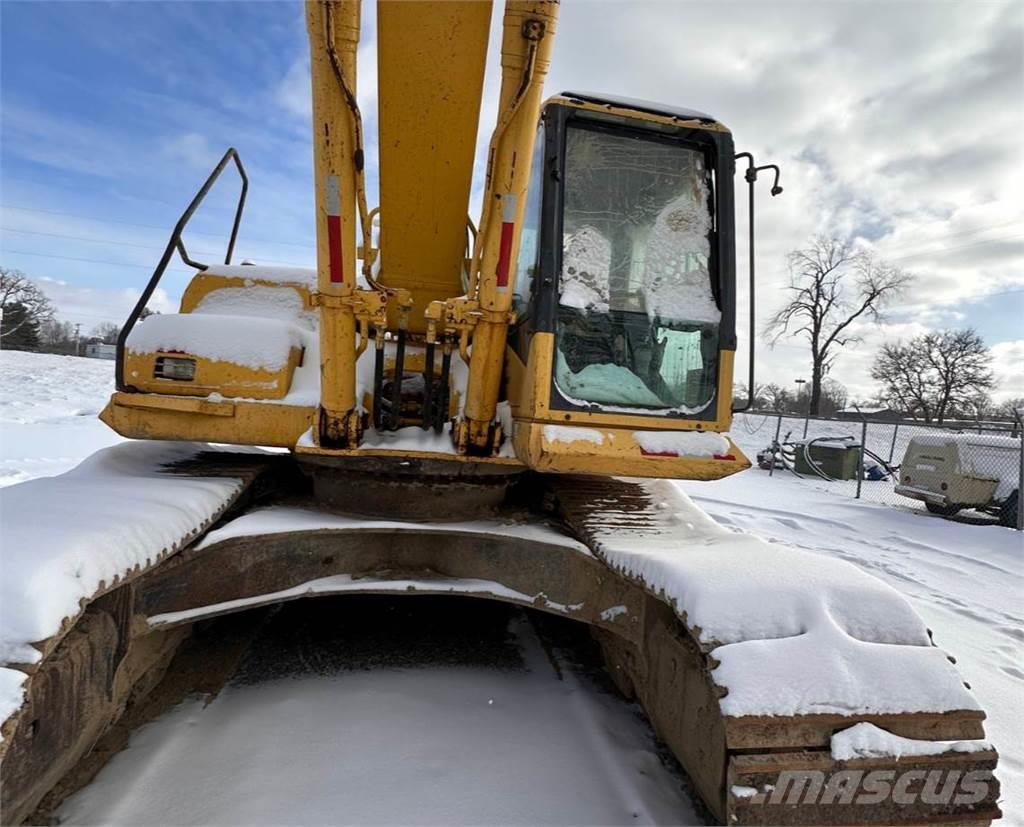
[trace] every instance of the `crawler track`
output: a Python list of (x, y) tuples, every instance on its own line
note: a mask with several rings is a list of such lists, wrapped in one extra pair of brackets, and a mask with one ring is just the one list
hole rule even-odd
[[(212, 531), (199, 527), (151, 565), (99, 593), (56, 639), (39, 643), (45, 658), (31, 669), (24, 707), (6, 723), (2, 772), (4, 821), (17, 824), (51, 791), (50, 807), (95, 747), (119, 727), (129, 727), (197, 622), (310, 596), (350, 594), (465, 595), (519, 604), (588, 624), (601, 647), (611, 678), (623, 692), (639, 700), (658, 735), (677, 757), (712, 815), (723, 823), (868, 824), (984, 823), (999, 817), (995, 752), (982, 743), (984, 713), (970, 705), (922, 709), (911, 694), (900, 708), (834, 710), (850, 699), (829, 696), (832, 686), (798, 687), (822, 712), (753, 714), (739, 703), (760, 680), (778, 681), (778, 695), (792, 693), (802, 671), (736, 669), (738, 648), (759, 640), (762, 598), (766, 618), (801, 592), (799, 570), (780, 570), (762, 581), (767, 592), (725, 608), (739, 619), (731, 638), (707, 620), (706, 608), (745, 593), (729, 586), (716, 601), (714, 572), (735, 564), (741, 551), (754, 571), (774, 547), (723, 532), (669, 484), (565, 477), (533, 479), (533, 498), (515, 492), (490, 517), (459, 523), (356, 518), (325, 512), (296, 479), (290, 462), (242, 455), (177, 465), (172, 472), (188, 477), (227, 474), (243, 482)], [(844, 570), (837, 570), (838, 581), (825, 586), (854, 594), (836, 645), (868, 649), (877, 663), (933, 682), (958, 681), (945, 658), (925, 641), (864, 642), (855, 638), (859, 624), (878, 604), (869, 582), (862, 602)], [(845, 760), (834, 757), (833, 735), (863, 723), (916, 742), (976, 740), (950, 751), (899, 760), (887, 754), (868, 754)], [(877, 796), (877, 773), (902, 786), (899, 795)], [(876, 688), (854, 670), (855, 693), (869, 699)], [(961, 787), (968, 773), (981, 780), (979, 796)], [(800, 632), (761, 642), (770, 647), (800, 640)]]

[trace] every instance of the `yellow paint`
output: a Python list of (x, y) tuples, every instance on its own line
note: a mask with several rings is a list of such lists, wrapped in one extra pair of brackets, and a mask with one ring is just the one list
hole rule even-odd
[[(314, 179), (315, 183), (318, 289), (322, 297), (351, 298), (356, 286), (356, 230), (357, 218), (356, 185), (357, 172), (352, 160), (356, 149), (356, 121), (345, 94), (345, 83), (355, 93), (356, 50), (359, 37), (359, 3), (355, 0), (306, 0), (306, 20), (311, 52), (311, 61)], [(356, 412), (355, 378), (356, 322), (354, 309), (343, 301), (322, 303), (320, 308), (321, 404), (314, 439), (334, 445), (347, 445), (359, 440), (360, 419)], [(332, 253), (341, 258), (344, 281), (340, 284), (330, 281), (331, 254), (328, 227), (328, 196), (330, 182), (336, 179), (341, 221), (340, 248)], [(336, 54), (337, 67), (332, 59), (331, 50)]]
[[(407, 288), (412, 294), (413, 306), (408, 329), (418, 334), (425, 331), (424, 312), (429, 302), (461, 295), (466, 246), (468, 208), (491, 13), (491, 0), (468, 0), (464, 2), (425, 2), (421, 0), (388, 0), (377, 4), (379, 159), (382, 230), (380, 240), (382, 268), (380, 282), (386, 286)], [(392, 309), (388, 326), (397, 328), (397, 313)]]
[[(514, 277), (523, 214), (539, 117), (544, 79), (549, 68), (557, 21), (558, 4), (549, 0), (508, 0), (504, 17), (501, 58), (502, 82), (499, 106), (499, 122), (490, 142), (482, 221), (474, 252), (473, 283), (479, 286), (477, 296), (483, 313), (474, 331), (464, 418), (457, 425), (456, 436), (459, 449), (488, 454), (497, 449), (492, 437), (501, 380), (512, 295), (511, 281)], [(509, 286), (499, 287), (497, 278), (503, 221), (514, 220), (511, 255), (507, 263)]]
[[(550, 407), (551, 385), (556, 337), (549, 333), (538, 333), (532, 337), (528, 360), (525, 366), (510, 348), (507, 354), (509, 398), (515, 422), (514, 449), (520, 460), (534, 470), (555, 473), (578, 473), (686, 479), (717, 479), (747, 468), (750, 464), (733, 442), (729, 444), (736, 461), (644, 456), (633, 436), (634, 430), (727, 432), (731, 425), (733, 351), (721, 351), (717, 395), (716, 419), (711, 421), (603, 412), (554, 410)], [(604, 437), (599, 445), (584, 440), (552, 443), (542, 437), (545, 424), (580, 427), (600, 431)]]
[(549, 473), (585, 474), (605, 476), (619, 476), (709, 480), (719, 479), (750, 467), (750, 462), (730, 439), (728, 455), (735, 459), (717, 459), (701, 457), (674, 457), (643, 455), (631, 429), (601, 428), (587, 428), (602, 435), (599, 443), (583, 437), (577, 440), (551, 440), (545, 434), (545, 423), (516, 423), (514, 445), (517, 457), (533, 470)]
[(228, 402), (211, 402), (207, 400), (124, 393), (115, 393), (99, 418), (123, 437), (141, 439), (178, 440), (292, 448), (302, 434), (310, 428), (315, 412), (314, 408), (267, 403), (234, 401)]
[[(252, 368), (230, 362), (206, 359), (184, 352), (141, 353), (125, 351), (125, 381), (131, 386), (144, 393), (205, 397), (215, 392), (225, 397), (241, 397), (270, 400), (283, 398), (289, 390), (295, 368), (301, 363), (303, 350), (292, 347), (287, 364), (277, 371)], [(192, 381), (157, 378), (155, 374), (156, 360), (161, 357), (187, 358), (195, 360), (195, 375)]]

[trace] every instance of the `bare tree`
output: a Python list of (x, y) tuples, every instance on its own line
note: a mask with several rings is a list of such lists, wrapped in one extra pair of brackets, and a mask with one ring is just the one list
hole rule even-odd
[(821, 399), (821, 414), (825, 416), (832, 416), (839, 411), (845, 409), (848, 401), (848, 392), (846, 386), (833, 378), (829, 377), (822, 380)]
[(111, 322), (104, 322), (93, 328), (90, 335), (92, 338), (99, 339), (106, 344), (116, 344), (121, 328), (119, 325)]
[(770, 383), (763, 386), (761, 392), (761, 396), (767, 407), (774, 411), (779, 412), (785, 411), (792, 401), (792, 397), (789, 391), (775, 383)]
[(915, 337), (905, 344), (900, 342), (884, 344), (871, 370), (872, 377), (883, 384), (882, 394), (889, 403), (908, 413), (921, 416), (926, 422), (942, 423), (947, 416), (956, 411), (973, 411), (984, 394), (995, 386), (994, 376), (990, 368), (991, 354), (980, 336), (972, 328), (929, 333)]
[(50, 320), (40, 325), (40, 352), (72, 355), (76, 352), (77, 338), (74, 324), (70, 322), (54, 320)]
[[(734, 399), (745, 404), (750, 397), (747, 383), (735, 383), (733, 389), (733, 393)], [(764, 386), (755, 382), (753, 398), (750, 404), (750, 408), (755, 410), (761, 408), (765, 403), (763, 392)]]
[(16, 313), (9, 313), (14, 320), (7, 319), (0, 334), (3, 338), (14, 337), (23, 327), (28, 326), (38, 333), (39, 328), (43, 323), (54, 319), (55, 308), (43, 291), (22, 272), (0, 266), (0, 307), (7, 312), (17, 308)]
[(1012, 421), (1017, 418), (1019, 412), (1024, 416), (1024, 397), (1017, 397), (1004, 400), (998, 404), (995, 414), (1001, 418), (1007, 419)]
[(789, 300), (766, 324), (764, 334), (771, 346), (786, 334), (805, 337), (810, 346), (812, 359), (810, 409), (811, 415), (818, 415), (821, 407), (822, 383), (838, 356), (838, 350), (861, 339), (853, 327), (858, 320), (881, 321), (881, 309), (908, 285), (913, 276), (907, 272), (878, 260), (867, 252), (855, 250), (850, 242), (821, 236), (812, 239), (807, 248), (790, 252), (788, 259), (790, 273)]

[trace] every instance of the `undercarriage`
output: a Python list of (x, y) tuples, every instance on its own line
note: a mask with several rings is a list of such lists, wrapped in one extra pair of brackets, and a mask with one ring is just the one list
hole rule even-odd
[[(982, 740), (984, 714), (908, 605), (848, 564), (789, 549), (781, 559), (773, 546), (720, 528), (668, 483), (524, 474), (434, 475), (413, 467), (416, 483), (378, 467), (374, 474), (352, 475), (344, 468), (301, 466), (289, 455), (215, 453), (173, 464), (164, 473), (184, 482), (222, 477), (241, 481), (213, 521), (186, 531), (159, 555), (103, 585), (48, 639), (33, 642), (39, 660), (5, 665), (26, 674), (24, 704), (3, 725), (2, 787), (4, 823), (21, 823), (86, 783), (138, 723), (169, 698), (215, 686), (237, 662), (224, 655), (215, 664), (196, 656), (195, 637), (215, 621), (229, 651), (244, 652), (253, 631), (232, 617), (308, 597), (375, 595), (475, 597), (515, 604), (585, 624), (600, 647), (608, 673), (622, 694), (639, 701), (659, 738), (680, 762), (713, 818), (724, 824), (985, 823), (999, 817), (995, 750)], [(830, 609), (828, 632), (796, 617), (793, 607), (818, 596)]]

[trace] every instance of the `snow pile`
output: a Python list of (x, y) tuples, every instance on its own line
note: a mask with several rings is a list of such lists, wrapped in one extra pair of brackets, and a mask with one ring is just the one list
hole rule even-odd
[(611, 253), (611, 244), (596, 228), (585, 226), (567, 237), (564, 242), (563, 263), (559, 285), (560, 297), (561, 306), (603, 314), (609, 312), (609, 288)]
[(663, 525), (633, 530), (597, 531), (595, 539), (599, 555), (612, 567), (672, 601), (720, 664), (712, 673), (716, 683), (729, 689), (720, 706), (728, 716), (824, 713), (853, 714), (974, 709), (980, 708), (942, 651), (932, 645), (926, 626), (898, 591), (847, 562), (782, 545), (771, 545), (753, 536), (734, 534), (716, 524), (670, 483), (661, 481), (644, 484), (665, 515)]
[[(0, 667), (0, 724), (21, 707), (24, 697), (24, 687), (27, 677), (25, 673), (15, 669)], [(4, 740), (0, 735), (0, 744)]]
[(300, 324), (310, 330), (314, 330), (317, 324), (316, 313), (312, 311), (305, 311), (302, 296), (298, 291), (290, 287), (269, 287), (256, 285), (242, 288), (223, 288), (211, 291), (204, 296), (192, 312), (219, 315), (232, 315), (275, 319)]
[[(162, 472), (163, 465), (189, 459), (210, 446), (191, 443), (129, 442), (99, 451), (75, 469), (60, 476), (7, 487), (0, 498), (0, 545), (4, 575), (0, 587), (0, 663), (35, 663), (41, 655), (30, 643), (42, 641), (58, 633), (64, 619), (78, 615), (81, 603), (139, 567), (154, 563), (162, 553), (178, 546), (221, 512), (241, 486), (239, 479), (190, 477)], [(10, 710), (0, 710), (2, 720)]]
[(216, 361), (224, 361), (256, 369), (277, 371), (286, 366), (292, 349), (301, 349), (306, 342), (300, 328), (279, 319), (198, 313), (184, 314), (153, 315), (134, 327), (127, 340), (127, 350), (138, 353), (173, 352), (185, 353)]
[(992, 746), (988, 741), (980, 740), (950, 741), (933, 741), (909, 739), (891, 733), (867, 722), (862, 722), (831, 736), (831, 752), (833, 759), (843, 761), (860, 758), (899, 758), (904, 757), (938, 755), (951, 752), (970, 753), (991, 750)]
[(554, 425), (545, 425), (543, 429), (543, 437), (548, 443), (564, 442), (568, 443), (582, 441), (600, 445), (604, 442), (604, 435), (600, 430), (581, 427)]
[(474, 595), (506, 600), (523, 604), (542, 605), (548, 609), (565, 613), (582, 609), (582, 604), (566, 605), (549, 600), (543, 592), (531, 596), (514, 590), (494, 581), (470, 578), (390, 579), (363, 577), (341, 574), (316, 579), (291, 588), (256, 596), (232, 600), (177, 612), (155, 615), (149, 618), (149, 625), (154, 628), (171, 624), (178, 624), (253, 607), (285, 602), (313, 595), (335, 595), (347, 593), (401, 594), (405, 593)]
[(724, 456), (728, 454), (730, 449), (728, 440), (719, 434), (710, 432), (646, 431), (638, 431), (632, 434), (644, 453), (674, 456), (707, 457)]
[(274, 506), (249, 512), (208, 533), (199, 544), (200, 549), (237, 537), (305, 531), (331, 530), (344, 531), (375, 531), (384, 530), (416, 534), (427, 532), (473, 533), (482, 535), (495, 534), (558, 545), (589, 556), (588, 547), (572, 537), (558, 532), (544, 524), (502, 522), (483, 520), (455, 522), (431, 522), (419, 523), (411, 521), (382, 520), (351, 517), (315, 510), (284, 506)]
[(218, 264), (209, 266), (203, 271), (203, 275), (217, 276), (243, 279), (247, 281), (257, 281), (284, 284), (294, 284), (311, 288), (317, 288), (317, 273), (316, 269), (254, 265), (222, 265)]
[(710, 249), (711, 214), (708, 208), (709, 193), (706, 182), (701, 181), (696, 192), (685, 193), (666, 205), (658, 214), (646, 250), (643, 286), (647, 313), (652, 318), (717, 324), (722, 316), (714, 298), (708, 268)]
[[(362, 449), (403, 451), (420, 451), (453, 455), (457, 452), (451, 437), (451, 423), (445, 423), (443, 430), (439, 435), (433, 429), (425, 430), (418, 426), (408, 426), (392, 431), (379, 431), (369, 428), (363, 433), (363, 438), (358, 447)], [(372, 392), (372, 377), (365, 388), (365, 392)], [(368, 348), (366, 353), (373, 353), (372, 349)], [(357, 400), (363, 397), (358, 393)]]
[[(925, 644), (911, 645), (865, 642), (846, 632), (820, 603), (806, 618), (806, 631), (793, 637), (770, 640), (751, 639), (715, 649), (712, 656), (721, 663), (713, 672), (714, 681), (730, 691), (719, 703), (727, 716), (831, 714), (847, 715), (980, 710), (980, 705), (967, 689), (942, 649)], [(752, 591), (746, 599), (757, 600), (757, 594)]]

